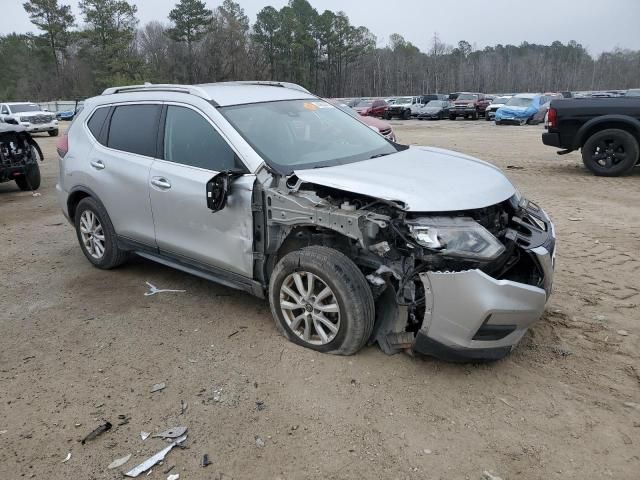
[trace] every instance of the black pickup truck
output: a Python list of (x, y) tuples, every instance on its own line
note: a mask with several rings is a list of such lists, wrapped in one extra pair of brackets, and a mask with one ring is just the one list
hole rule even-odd
[(542, 134), (542, 141), (546, 145), (564, 149), (558, 154), (564, 154), (581, 149), (584, 165), (597, 176), (620, 176), (628, 173), (639, 163), (640, 141), (640, 98), (623, 97), (621, 98), (571, 99), (552, 100), (548, 113), (548, 132)]

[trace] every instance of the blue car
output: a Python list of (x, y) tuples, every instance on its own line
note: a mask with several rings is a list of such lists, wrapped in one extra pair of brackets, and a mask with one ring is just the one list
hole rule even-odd
[(498, 109), (495, 114), (495, 121), (496, 125), (503, 124), (513, 124), (524, 125), (530, 122), (539, 110), (541, 106), (542, 95), (538, 94), (518, 94), (509, 99), (506, 104)]
[(65, 121), (69, 121), (73, 120), (74, 116), (75, 116), (76, 112), (72, 110), (68, 110), (70, 111), (60, 111), (56, 112), (56, 119), (60, 121), (62, 120)]

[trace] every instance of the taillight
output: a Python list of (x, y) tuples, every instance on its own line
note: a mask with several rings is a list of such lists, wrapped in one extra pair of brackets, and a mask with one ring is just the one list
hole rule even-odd
[(548, 128), (556, 128), (557, 126), (557, 112), (555, 108), (549, 108), (548, 113)]
[(64, 158), (65, 156), (68, 152), (69, 146), (68, 136), (66, 133), (61, 136), (58, 139), (56, 146), (57, 151), (60, 157)]

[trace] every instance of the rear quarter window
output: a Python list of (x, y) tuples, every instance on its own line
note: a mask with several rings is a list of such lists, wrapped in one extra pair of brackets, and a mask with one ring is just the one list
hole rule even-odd
[(107, 144), (109, 148), (131, 153), (152, 157), (156, 156), (159, 119), (161, 109), (160, 105), (148, 105), (123, 105), (115, 107), (110, 123)]
[(100, 134), (106, 119), (109, 111), (109, 107), (104, 107), (102, 108), (98, 108), (91, 116), (87, 123), (88, 128), (95, 139), (102, 143)]

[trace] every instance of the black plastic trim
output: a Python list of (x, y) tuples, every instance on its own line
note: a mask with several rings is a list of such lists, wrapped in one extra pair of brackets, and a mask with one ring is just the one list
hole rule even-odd
[(416, 352), (432, 356), (444, 361), (458, 363), (490, 362), (499, 360), (511, 353), (512, 347), (476, 348), (451, 347), (440, 343), (426, 336), (419, 331), (413, 349)]

